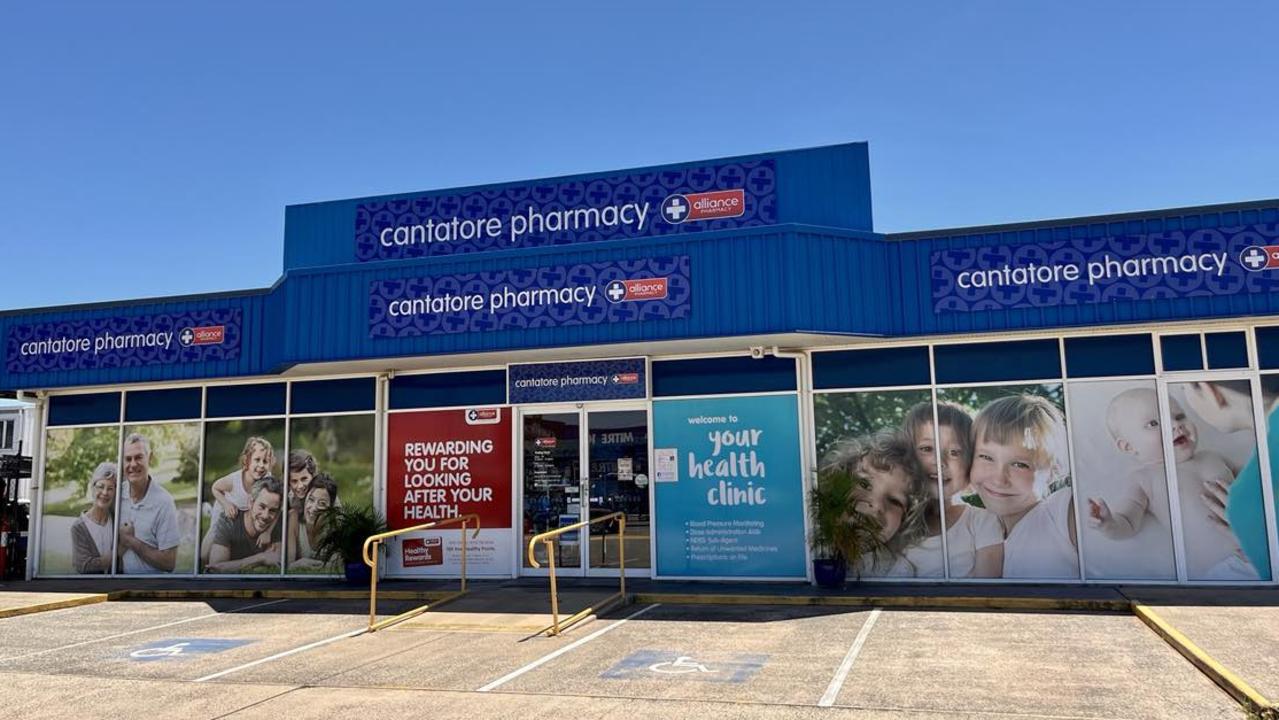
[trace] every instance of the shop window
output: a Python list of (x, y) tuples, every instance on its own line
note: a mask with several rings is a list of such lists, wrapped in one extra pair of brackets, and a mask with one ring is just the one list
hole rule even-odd
[(1241, 330), (1236, 332), (1221, 332), (1205, 334), (1205, 342), (1209, 369), (1247, 368), (1249, 364), (1245, 335)]
[(1057, 339), (946, 345), (938, 345), (934, 349), (937, 384), (968, 383), (1057, 378), (1061, 376), (1060, 352)]
[(1279, 368), (1279, 327), (1260, 327), (1255, 330), (1259, 365), (1263, 369), (1274, 369)]
[(1151, 336), (1146, 334), (1068, 338), (1064, 340), (1068, 376), (1072, 378), (1125, 376), (1153, 374), (1155, 370)]
[(309, 413), (368, 411), (375, 410), (376, 380), (372, 377), (350, 379), (297, 382), (292, 383), (290, 399), (292, 413)]
[(1165, 335), (1160, 338), (1162, 362), (1164, 371), (1190, 371), (1203, 369), (1203, 357), (1199, 334), (1188, 334), (1186, 335)]
[(813, 353), (813, 372), (815, 389), (886, 387), (918, 385), (927, 385), (932, 382), (927, 348), (921, 346)]
[(285, 405), (286, 387), (284, 383), (212, 386), (207, 389), (206, 410), (206, 417), (212, 418), (227, 417), (242, 417), (285, 414)]
[(653, 396), (683, 396), (795, 391), (797, 387), (794, 361), (790, 358), (766, 357), (758, 359), (740, 356), (653, 362)]
[(49, 426), (98, 424), (119, 422), (120, 416), (121, 393), (117, 392), (74, 395), (59, 395), (51, 397), (49, 402), (48, 421)]
[(127, 422), (142, 422), (201, 417), (202, 392), (200, 387), (162, 390), (132, 391), (127, 392), (125, 416)]
[(506, 370), (501, 370), (479, 371), (395, 376), (390, 382), (390, 409), (500, 405), (506, 403)]

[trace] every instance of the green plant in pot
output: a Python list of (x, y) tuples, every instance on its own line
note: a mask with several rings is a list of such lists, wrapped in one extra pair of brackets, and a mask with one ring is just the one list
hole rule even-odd
[(368, 537), (387, 531), (388, 527), (384, 518), (373, 507), (365, 505), (334, 506), (325, 511), (323, 518), (323, 527), (314, 550), (315, 557), (329, 564), (343, 566), (346, 579), (353, 583), (366, 583), (370, 580), (371, 570), (363, 561), (363, 546)]
[(885, 547), (880, 538), (881, 525), (873, 515), (856, 511), (857, 498), (869, 492), (870, 487), (867, 480), (843, 468), (832, 467), (821, 470), (809, 495), (810, 516), (812, 521), (811, 542), (814, 552), (814, 573), (817, 584), (823, 587), (839, 587), (845, 583), (849, 566), (858, 574), (863, 556), (876, 557)]

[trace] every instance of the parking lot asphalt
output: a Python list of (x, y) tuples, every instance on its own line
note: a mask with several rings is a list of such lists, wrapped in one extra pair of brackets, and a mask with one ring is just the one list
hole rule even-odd
[[(659, 717), (1056, 718), (1244, 718), (1236, 703), (1131, 615), (1037, 612), (941, 611), (847, 607), (640, 604), (620, 607), (557, 638), (502, 629), (500, 614), (481, 603), (472, 610), (493, 615), (481, 623), (457, 623), (472, 611), (454, 606), (454, 623), (410, 622), (366, 635), (367, 604), (353, 600), (220, 600), (216, 601), (129, 601), (105, 603), (0, 620), (0, 681), (14, 700), (0, 704), (0, 718), (152, 716), (198, 718), (311, 717), (420, 717), (424, 706), (440, 717)], [(378, 609), (390, 615), (417, 603), (387, 600)]]

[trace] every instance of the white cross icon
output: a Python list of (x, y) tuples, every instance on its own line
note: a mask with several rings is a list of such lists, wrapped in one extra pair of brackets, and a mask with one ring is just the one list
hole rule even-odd
[(606, 291), (610, 300), (614, 302), (619, 302), (626, 294), (625, 285), (619, 281), (613, 281), (608, 287)]
[(666, 214), (672, 222), (679, 222), (687, 212), (688, 208), (680, 197), (675, 197), (670, 201), (665, 210)]
[(192, 330), (188, 328), (183, 331), (180, 336), (180, 340), (183, 345), (190, 345), (193, 341), (193, 335)]
[(1260, 270), (1267, 262), (1267, 257), (1265, 252), (1256, 247), (1251, 247), (1243, 254), (1242, 261), (1250, 270)]

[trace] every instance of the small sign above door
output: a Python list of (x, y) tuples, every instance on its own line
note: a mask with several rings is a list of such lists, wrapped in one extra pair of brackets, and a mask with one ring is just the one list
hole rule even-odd
[(646, 360), (642, 358), (622, 358), (618, 359), (553, 363), (516, 364), (508, 366), (508, 401), (512, 404), (577, 402), (647, 398), (648, 389)]

